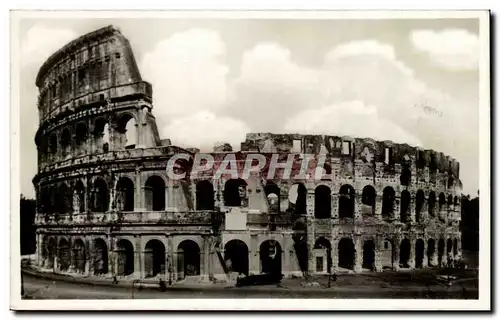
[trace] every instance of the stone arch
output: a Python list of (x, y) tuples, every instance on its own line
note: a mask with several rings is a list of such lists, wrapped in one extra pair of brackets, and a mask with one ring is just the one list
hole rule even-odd
[(64, 238), (59, 239), (58, 250), (58, 258), (59, 270), (62, 271), (67, 271), (69, 268), (71, 263), (71, 259), (70, 246), (68, 240)]
[(354, 269), (355, 249), (353, 241), (351, 238), (341, 238), (338, 244), (338, 267), (352, 270)]
[(72, 195), (71, 190), (67, 185), (67, 184), (63, 182), (58, 185), (57, 190), (57, 196), (58, 194), (57, 201), (57, 212), (60, 214), (65, 214), (72, 213)]
[(371, 214), (369, 215), (374, 215), (375, 211), (376, 199), (376, 192), (375, 188), (371, 185), (367, 185), (363, 188), (362, 193), (362, 203), (364, 206), (364, 213)]
[(322, 219), (326, 219), (331, 217), (331, 191), (329, 187), (324, 185), (319, 185), (315, 190), (315, 213), (314, 211), (315, 218)]
[(61, 137), (60, 141), (61, 145), (61, 149), (63, 157), (64, 157), (71, 153), (71, 139), (72, 141), (71, 133), (69, 128), (64, 128), (61, 133)]
[(109, 150), (110, 135), (109, 130), (109, 124), (106, 118), (102, 117), (98, 118), (94, 121), (94, 135), (95, 143), (97, 146), (98, 151), (103, 152), (108, 152)]
[(58, 147), (58, 138), (56, 133), (54, 132), (50, 134), (48, 140), (48, 148), (49, 152), (53, 155), (57, 153)]
[(160, 240), (152, 239), (146, 243), (145, 249), (144, 260), (144, 265), (146, 277), (154, 277), (160, 274), (165, 274), (166, 258), (166, 252), (164, 244)]
[(47, 267), (51, 269), (54, 267), (54, 261), (56, 257), (57, 249), (57, 242), (55, 238), (54, 237), (50, 237), (48, 240), (47, 245)]
[(406, 190), (401, 191), (401, 201), (400, 218), (401, 222), (406, 223), (404, 222), (409, 222), (410, 206), (411, 201), (411, 197), (410, 193)]
[(225, 182), (223, 195), (224, 201), (225, 206), (233, 206), (238, 207), (243, 205), (243, 200), (247, 197), (245, 196), (247, 184), (245, 180), (239, 178), (237, 179), (230, 179)]
[(131, 275), (134, 271), (134, 248), (132, 244), (129, 240), (125, 239), (120, 239), (117, 243), (117, 249), (116, 247), (117, 257), (117, 276), (126, 276)]
[(125, 112), (119, 117), (117, 125), (117, 131), (119, 135), (119, 140), (121, 146), (127, 149), (133, 149), (137, 144), (137, 123), (136, 119), (133, 114), (129, 113), (130, 112)]
[(214, 210), (214, 191), (213, 184), (208, 180), (201, 180), (196, 183), (196, 210)]
[[(88, 137), (88, 129), (87, 125), (83, 122), (78, 122), (75, 127), (75, 143), (77, 148), (83, 149), (85, 148)], [(85, 150), (80, 150), (83, 151)], [(82, 153), (84, 152), (79, 152)]]
[(293, 210), (293, 213), (303, 215), (307, 214), (307, 190), (303, 183), (295, 183), (290, 187), (288, 196), (289, 202), (289, 210)]
[(427, 251), (428, 265), (429, 267), (433, 265), (433, 258), (436, 251), (435, 242), (435, 240), (431, 238), (428, 241)]
[(103, 239), (99, 238), (98, 238), (94, 240), (94, 275), (100, 275), (107, 274), (108, 272), (108, 247), (106, 243)]
[(109, 207), (109, 192), (107, 184), (105, 180), (101, 178), (96, 178), (93, 183), (92, 194), (92, 212), (104, 212), (108, 211)]
[(415, 244), (415, 267), (417, 268), (421, 268), (423, 267), (424, 257), (425, 244), (423, 239), (417, 239), (416, 243)]
[(395, 252), (394, 243), (395, 242), (390, 239), (387, 238), (383, 240), (383, 243), (381, 251), (380, 249), (381, 264), (383, 269), (393, 269), (394, 265), (394, 258)]
[(400, 249), (399, 264), (401, 268), (409, 268), (409, 264), (411, 248), (411, 245), (409, 240), (405, 238), (401, 241), (400, 245)]
[(77, 212), (81, 213), (85, 212), (85, 188), (83, 183), (81, 180), (77, 180), (74, 187), (74, 192), (73, 196), (74, 206), (79, 211)]
[(363, 259), (362, 266), (364, 269), (368, 269), (372, 271), (376, 270), (375, 269), (375, 258), (376, 254), (375, 247), (376, 249), (375, 242), (372, 240), (365, 240), (363, 246)]
[(146, 180), (144, 189), (145, 193), (145, 205), (147, 211), (161, 211), (165, 210), (166, 203), (165, 188), (166, 187), (165, 182), (163, 178), (157, 175), (152, 175)]
[(339, 191), (339, 218), (354, 218), (355, 195), (355, 189), (350, 185), (346, 184), (342, 185)]
[(84, 242), (80, 239), (76, 239), (73, 244), (73, 248), (74, 264), (76, 272), (81, 273), (85, 273), (86, 261), (87, 260)]
[(415, 218), (416, 222), (421, 222), (422, 218), (422, 211), (423, 205), (425, 201), (425, 196), (423, 191), (419, 189), (416, 194), (415, 203)]
[(271, 181), (267, 181), (265, 186), (264, 189), (266, 196), (268, 200), (269, 208), (270, 212), (279, 213), (281, 210), (281, 205), (280, 201), (281, 195), (281, 191), (279, 187), (273, 182)]
[(388, 186), (383, 189), (382, 209), (382, 217), (387, 220), (392, 219), (394, 214), (395, 192), (393, 188), (389, 186)]
[(177, 265), (178, 275), (179, 279), (183, 279), (188, 276), (195, 276), (200, 275), (200, 247), (195, 241), (187, 239), (183, 241), (178, 245), (177, 254)]
[(332, 262), (331, 251), (332, 249), (330, 241), (324, 237), (319, 237), (316, 241), (314, 246), (316, 259), (316, 271), (321, 273), (324, 269), (324, 264), (326, 261), (326, 272), (330, 271), (332, 266)]
[(241, 273), (247, 275), (248, 275), (249, 271), (249, 251), (247, 245), (242, 240), (236, 239), (232, 239), (225, 244), (224, 249), (224, 260), (233, 272)]
[(428, 212), (430, 217), (434, 217), (435, 216), (435, 212), (434, 212), (436, 200), (436, 195), (434, 191), (432, 191), (429, 193), (428, 200)]
[(279, 242), (274, 240), (267, 240), (262, 242), (259, 248), (259, 252), (261, 267), (261, 272), (263, 273), (276, 274), (281, 275), (282, 265), (282, 250), (281, 246)]
[(120, 177), (117, 183), (116, 188), (117, 193), (116, 202), (116, 207), (121, 211), (134, 211), (134, 203), (135, 193), (134, 182), (130, 178), (126, 177)]

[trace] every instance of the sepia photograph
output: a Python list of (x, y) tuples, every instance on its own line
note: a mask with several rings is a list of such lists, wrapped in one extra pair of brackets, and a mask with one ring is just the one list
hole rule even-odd
[(491, 309), (490, 228), (490, 15), (488, 11), (449, 11), (11, 11), (11, 223), (11, 308), (15, 310), (375, 310), (485, 310)]

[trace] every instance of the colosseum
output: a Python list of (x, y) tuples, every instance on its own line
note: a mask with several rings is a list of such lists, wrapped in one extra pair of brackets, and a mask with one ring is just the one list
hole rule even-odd
[[(39, 125), (35, 138), (38, 151), (38, 173), (33, 179), (37, 201), (37, 267), (42, 271), (114, 279), (166, 280), (181, 283), (190, 282), (231, 281), (233, 274), (260, 274), (278, 271), (286, 277), (310, 274), (397, 270), (443, 266), (449, 258), (461, 257), (459, 162), (442, 153), (387, 141), (339, 136), (257, 133), (249, 133), (237, 152), (228, 144), (217, 145), (209, 154), (213, 159), (212, 167), (192, 175), (194, 159), (200, 150), (172, 145), (170, 139), (161, 139), (152, 111), (152, 86), (142, 78), (129, 43), (116, 27), (108, 26), (75, 39), (50, 56), (41, 67), (37, 76)], [(247, 162), (247, 154), (256, 154), (282, 162), (300, 160), (303, 154), (325, 157), (322, 179), (312, 179), (310, 175), (285, 176), (280, 168), (269, 177), (269, 164), (245, 178), (215, 173), (228, 154), (234, 155), (239, 172)], [(172, 179), (167, 170), (169, 160), (181, 154), (173, 169), (177, 174), (185, 173), (183, 179)]]

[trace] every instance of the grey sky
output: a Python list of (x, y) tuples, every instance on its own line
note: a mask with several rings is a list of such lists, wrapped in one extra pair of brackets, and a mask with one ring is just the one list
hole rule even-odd
[[(53, 52), (73, 38), (109, 24), (117, 26), (130, 41), (144, 79), (152, 83), (155, 101), (153, 112), (157, 118), (162, 138), (171, 138), (173, 143), (183, 146), (193, 146), (209, 149), (215, 141), (228, 140), (235, 148), (247, 131), (306, 132), (368, 136), (419, 145), (441, 151), (461, 161), (461, 179), (464, 184), (464, 192), (475, 196), (478, 186), (478, 85), (479, 27), (477, 19), (391, 20), (273, 20), (241, 19), (237, 20), (135, 19), (27, 19), (21, 21), (19, 35), (21, 75), (21, 192), (32, 198), (34, 193), (31, 180), (36, 172), (36, 150), (33, 140), (38, 124), (36, 104), (37, 91), (34, 82), (39, 65)], [(421, 105), (427, 105), (439, 111), (439, 115), (426, 113)]]

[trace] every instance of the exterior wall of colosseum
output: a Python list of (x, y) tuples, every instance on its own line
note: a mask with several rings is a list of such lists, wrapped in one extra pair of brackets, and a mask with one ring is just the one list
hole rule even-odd
[[(150, 84), (142, 80), (129, 44), (116, 28), (106, 27), (74, 40), (49, 58), (38, 74), (40, 126), (35, 138), (39, 156), (39, 171), (33, 181), (37, 191), (37, 255), (40, 268), (64, 273), (138, 279), (209, 280), (215, 277), (229, 277), (229, 271), (257, 274), (278, 268), (285, 275), (328, 272), (331, 266), (339, 272), (360, 272), (364, 270), (409, 269), (444, 264), (448, 256), (460, 257), (460, 198), (459, 164), (454, 159), (437, 152), (385, 141), (330, 136), (258, 133), (249, 133), (239, 152), (213, 151), (214, 167), (191, 177), (191, 161), (178, 162), (178, 170), (188, 173), (184, 180), (171, 180), (167, 173), (167, 163), (172, 156), (184, 153), (192, 160), (197, 155), (192, 149), (182, 149), (160, 139), (152, 111), (152, 90)], [(322, 169), (331, 177), (319, 180), (310, 177), (284, 178), (279, 170), (272, 179), (267, 179), (268, 167), (246, 179), (235, 179), (224, 175), (217, 177), (214, 171), (228, 154), (234, 154), (240, 171), (245, 164), (245, 155), (256, 152), (270, 158), (277, 153), (281, 162), (291, 156), (293, 161), (299, 154), (326, 155), (326, 162)]]

